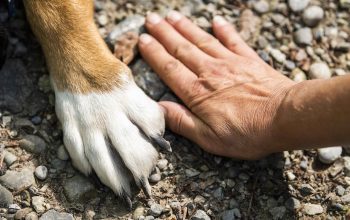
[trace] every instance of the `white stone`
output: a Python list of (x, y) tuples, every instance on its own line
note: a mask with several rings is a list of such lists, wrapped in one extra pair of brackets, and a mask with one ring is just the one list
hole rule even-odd
[(315, 215), (323, 213), (323, 207), (320, 205), (316, 204), (306, 203), (303, 208), (304, 213), (308, 215)]
[(318, 152), (318, 157), (321, 162), (326, 164), (330, 164), (332, 163), (340, 157), (342, 153), (342, 147), (338, 146), (333, 147), (321, 148), (317, 150)]
[(299, 12), (305, 9), (309, 3), (309, 0), (288, 0), (288, 4), (290, 8), (293, 12)]
[(309, 75), (312, 79), (327, 79), (331, 78), (332, 74), (327, 64), (325, 63), (320, 62), (318, 63), (314, 63), (310, 66)]

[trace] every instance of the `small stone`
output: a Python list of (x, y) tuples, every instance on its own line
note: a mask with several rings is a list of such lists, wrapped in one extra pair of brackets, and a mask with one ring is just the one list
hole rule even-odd
[(191, 169), (186, 169), (185, 172), (186, 176), (190, 178), (193, 177), (197, 176), (201, 173), (200, 172), (193, 168), (189, 168)]
[(6, 208), (11, 204), (13, 203), (13, 196), (11, 192), (9, 191), (4, 187), (0, 185), (0, 209), (1, 207)]
[(152, 216), (146, 216), (144, 220), (153, 220), (156, 219)]
[(302, 18), (305, 24), (310, 27), (314, 27), (315, 26), (323, 19), (324, 15), (324, 11), (321, 7), (317, 6), (309, 6), (303, 13)]
[(37, 213), (43, 213), (45, 211), (44, 202), (45, 204), (45, 199), (43, 197), (39, 196), (36, 196), (32, 197), (32, 203), (33, 207)]
[(35, 170), (34, 174), (35, 174), (36, 177), (40, 180), (44, 180), (46, 179), (48, 174), (48, 170), (46, 166), (38, 166)]
[(206, 199), (202, 196), (201, 195), (197, 195), (194, 199), (193, 201), (197, 204), (202, 204), (203, 205), (206, 201)]
[(211, 220), (211, 219), (206, 213), (206, 212), (200, 209), (199, 208), (191, 218), (191, 220)]
[(222, 199), (224, 196), (222, 187), (218, 187), (218, 188), (214, 190), (213, 195), (214, 197), (218, 199)]
[(257, 52), (260, 58), (266, 62), (267, 63), (271, 62), (270, 61), (270, 57), (268, 53), (266, 51), (262, 50), (258, 50)]
[(292, 172), (288, 171), (286, 173), (288, 180), (292, 181), (295, 180), (296, 177)]
[(151, 175), (150, 174), (149, 181), (152, 183), (156, 183), (160, 181), (161, 179), (161, 174), (159, 173), (155, 173)]
[(21, 171), (17, 172), (17, 171), (8, 170), (5, 175), (1, 176), (0, 177), (0, 184), (1, 184), (11, 190), (16, 191), (25, 189), (31, 186), (31, 185), (35, 185), (35, 179), (32, 171), (26, 168)]
[(300, 161), (300, 166), (302, 169), (307, 170), (308, 168), (308, 161), (303, 159), (303, 160)]
[(309, 0), (288, 0), (288, 4), (290, 9), (294, 12), (299, 12), (305, 9), (309, 3)]
[(344, 167), (344, 163), (346, 163), (342, 160), (336, 160), (333, 164), (329, 169), (329, 172), (332, 177), (334, 177), (340, 173), (343, 169)]
[(312, 215), (311, 216), (323, 213), (323, 207), (320, 205), (316, 204), (306, 203), (303, 208), (303, 212), (308, 215)]
[(311, 45), (313, 40), (313, 37), (312, 32), (310, 28), (304, 27), (306, 28), (301, 28), (294, 33), (294, 39), (297, 44), (303, 46), (307, 45)]
[(255, 2), (253, 6), (254, 9), (257, 13), (262, 14), (263, 14), (268, 12), (270, 7), (268, 2), (264, 0), (260, 0), (256, 2)]
[(342, 196), (343, 196), (345, 192), (345, 188), (343, 186), (339, 185), (336, 187), (336, 191), (337, 195)]
[(345, 195), (340, 198), (343, 203), (350, 203), (350, 194), (347, 194)]
[(325, 164), (331, 164), (336, 160), (341, 157), (342, 151), (342, 147), (340, 146), (336, 147), (333, 147), (321, 148), (317, 150), (318, 152), (318, 157), (321, 162)]
[(38, 217), (36, 213), (35, 212), (31, 212), (25, 216), (25, 220), (38, 220)]
[(42, 121), (42, 118), (39, 116), (33, 116), (35, 117), (31, 118), (31, 122), (35, 125), (39, 125)]
[(25, 219), (26, 215), (33, 211), (32, 208), (23, 208), (25, 209), (21, 209), (17, 211), (14, 218), (17, 220), (20, 220)]
[(18, 205), (16, 204), (10, 204), (8, 207), (8, 211), (10, 214), (14, 214), (15, 213), (22, 208)]
[(284, 64), (286, 68), (286, 69), (291, 70), (295, 69), (296, 66), (294, 62), (290, 60), (286, 60)]
[(65, 147), (63, 146), (65, 145), (61, 145), (58, 149), (57, 151), (57, 155), (58, 159), (65, 161), (69, 159), (69, 157), (68, 152), (67, 152)]
[(240, 207), (239, 206), (238, 202), (234, 199), (231, 199), (229, 203), (229, 208), (232, 209)]
[(286, 59), (286, 55), (279, 50), (275, 49), (271, 49), (270, 54), (278, 63), (284, 63)]
[(27, 151), (32, 153), (36, 153), (38, 154), (46, 150), (46, 146), (47, 146), (44, 140), (41, 138), (37, 136), (33, 135), (25, 135), (19, 142), (20, 147), (21, 147)]
[(297, 199), (293, 197), (292, 197), (288, 199), (285, 203), (286, 208), (290, 210), (299, 209), (301, 205), (300, 201)]
[(66, 213), (60, 213), (55, 210), (52, 209), (48, 211), (41, 216), (39, 220), (51, 220), (55, 219), (64, 220), (74, 220), (74, 218), (72, 214)]
[(313, 63), (310, 67), (309, 74), (310, 78), (315, 79), (327, 79), (331, 78), (332, 74), (327, 64), (325, 63), (320, 62), (318, 63)]
[(52, 168), (53, 168), (60, 171), (64, 169), (65, 169), (66, 165), (66, 161), (64, 161), (56, 158), (52, 160), (51, 163)]
[(168, 160), (164, 159), (160, 159), (157, 163), (157, 166), (160, 170), (164, 170), (167, 166), (168, 164)]
[(161, 215), (163, 211), (164, 207), (159, 204), (155, 203), (151, 205), (149, 212), (149, 214), (155, 217), (157, 217)]
[(343, 162), (344, 168), (344, 174), (348, 177), (350, 177), (350, 157), (348, 156), (346, 156), (342, 158), (344, 163)]
[(97, 16), (97, 21), (100, 26), (105, 26), (108, 22), (108, 18), (106, 14), (103, 13)]
[(347, 74), (345, 70), (343, 69), (338, 68), (334, 70), (335, 74), (338, 76), (343, 76)]
[(284, 216), (286, 212), (286, 208), (283, 206), (278, 206), (280, 207), (275, 207), (270, 209), (269, 211), (273, 218), (274, 219), (283, 219)]
[(228, 210), (224, 211), (221, 215), (221, 219), (224, 220), (234, 220), (235, 218), (235, 213), (233, 209), (232, 210)]
[(350, 0), (340, 0), (340, 6), (344, 9), (350, 9)]
[(310, 195), (314, 193), (315, 191), (312, 186), (311, 186), (308, 184), (302, 184), (300, 190), (301, 194), (304, 196)]
[(113, 46), (115, 42), (121, 35), (122, 35), (128, 32), (130, 32), (132, 31), (137, 33), (138, 34), (142, 31), (142, 27), (143, 27), (145, 21), (145, 17), (141, 15), (136, 15), (129, 16), (113, 28), (113, 29), (108, 36), (108, 40)]
[(63, 187), (64, 187), (64, 191), (66, 196), (69, 201), (74, 202), (76, 201), (83, 202), (90, 199), (95, 197), (97, 194), (93, 184), (85, 177), (81, 175), (77, 174), (77, 175), (69, 179), (67, 179)]
[(15, 127), (18, 129), (20, 129), (26, 132), (26, 133), (33, 134), (36, 129), (35, 127), (30, 120), (23, 118), (17, 118), (15, 121)]
[(136, 208), (133, 213), (133, 219), (138, 219), (142, 216), (144, 215), (145, 208), (141, 206), (140, 206)]
[(337, 43), (334, 47), (334, 50), (341, 52), (346, 53), (350, 51), (350, 43), (348, 42), (341, 42)]
[(50, 78), (48, 74), (45, 74), (43, 75), (39, 78), (38, 83), (39, 89), (45, 93), (47, 93), (52, 90), (51, 85)]
[(16, 160), (17, 162), (17, 156), (11, 153), (12, 152), (4, 151), (4, 160), (7, 165), (7, 166), (11, 166)]
[(307, 80), (306, 74), (301, 70), (301, 69), (298, 68), (294, 69), (290, 75), (290, 79), (291, 79), (296, 82), (298, 83), (303, 81)]

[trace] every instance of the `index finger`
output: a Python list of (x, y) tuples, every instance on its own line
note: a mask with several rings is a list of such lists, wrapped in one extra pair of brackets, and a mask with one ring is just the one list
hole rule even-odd
[(154, 38), (147, 34), (142, 34), (139, 39), (140, 39), (139, 46), (140, 51), (143, 57), (147, 62), (155, 71), (160, 77), (174, 92), (178, 96), (183, 100), (185, 104), (189, 103), (194, 95), (193, 86), (198, 83), (198, 77), (190, 70), (183, 64), (168, 53), (164, 47)]

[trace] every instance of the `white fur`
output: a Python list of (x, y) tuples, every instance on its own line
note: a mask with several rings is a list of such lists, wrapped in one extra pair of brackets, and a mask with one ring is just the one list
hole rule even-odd
[[(121, 195), (124, 193), (130, 195), (128, 168), (130, 170), (137, 184), (145, 178), (147, 179), (155, 164), (157, 157), (157, 152), (149, 142), (148, 137), (155, 137), (164, 134), (164, 120), (163, 113), (157, 103), (152, 100), (144, 94), (142, 90), (138, 88), (134, 82), (130, 82), (121, 88), (116, 88), (112, 91), (107, 93), (98, 93), (82, 94), (56, 91), (56, 112), (58, 117), (62, 124), (64, 135), (64, 143), (72, 159), (74, 166), (86, 175), (90, 174), (93, 169), (102, 182), (109, 187), (117, 194)], [(119, 153), (116, 154), (113, 148)]]

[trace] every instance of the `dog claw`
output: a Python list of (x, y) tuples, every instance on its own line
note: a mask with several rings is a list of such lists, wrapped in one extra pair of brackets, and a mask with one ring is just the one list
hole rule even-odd
[(146, 196), (146, 197), (150, 199), (152, 197), (151, 192), (151, 187), (147, 178), (146, 177), (142, 177), (140, 181), (141, 185), (141, 187), (143, 191)]
[(127, 195), (123, 195), (122, 197), (125, 203), (130, 211), (132, 210), (132, 203), (131, 198)]
[(172, 149), (170, 143), (161, 136), (159, 136), (152, 139), (161, 147), (165, 149), (169, 152), (172, 152)]

